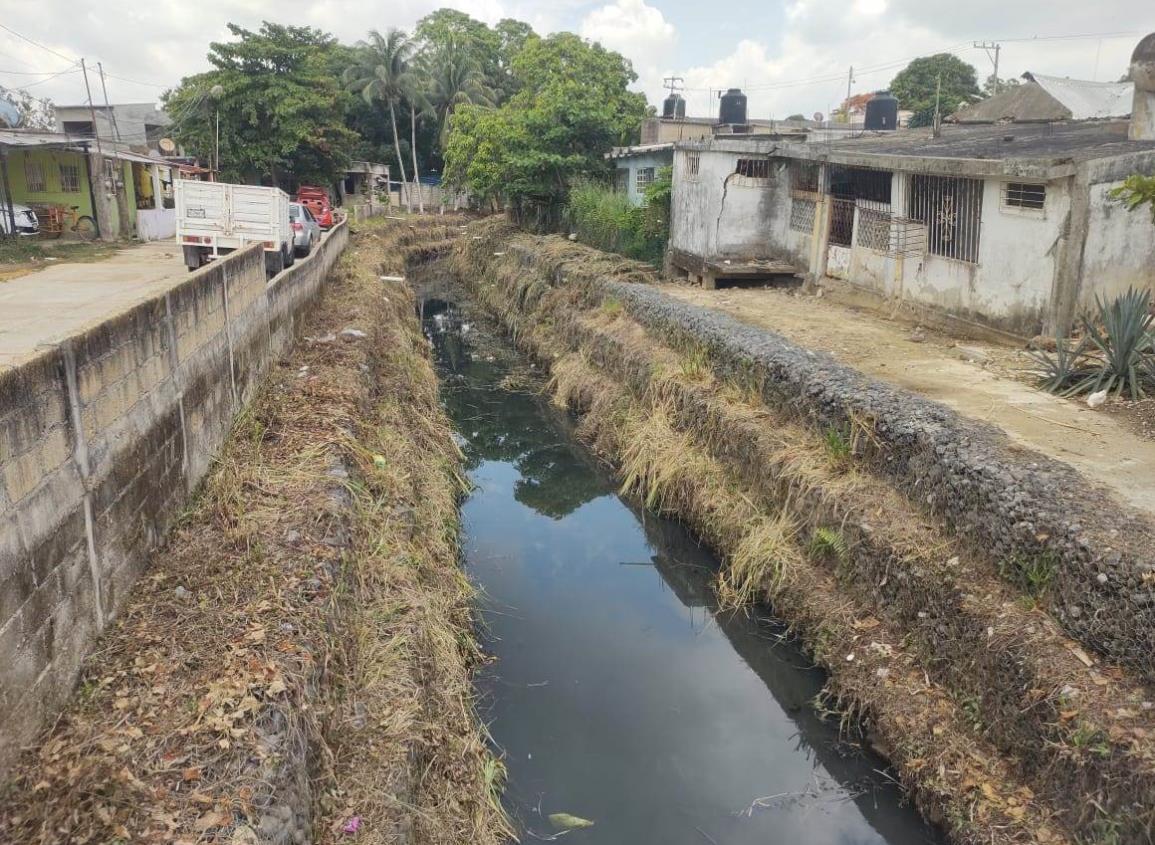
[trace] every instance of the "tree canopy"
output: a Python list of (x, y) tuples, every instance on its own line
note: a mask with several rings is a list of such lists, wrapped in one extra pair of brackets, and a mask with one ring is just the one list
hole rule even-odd
[(510, 63), (512, 80), (518, 91), (496, 110), (474, 105), (459, 107), (451, 123), (445, 154), (445, 178), (454, 184), (465, 186), (483, 198), (501, 195), (545, 201), (562, 200), (572, 179), (578, 176), (601, 176), (609, 172), (604, 156), (610, 147), (634, 140), (647, 109), (645, 97), (626, 88), (637, 78), (628, 59), (569, 33), (557, 33), (546, 38), (528, 37)]
[(165, 108), (174, 119), (172, 134), (190, 153), (212, 161), (217, 112), (220, 120), (220, 168), (224, 179), (239, 181), (265, 180), (272, 184), (331, 182), (347, 165), (350, 149), (357, 139), (344, 120), (350, 101), (338, 81), (339, 69), (348, 61), (348, 48), (341, 47), (334, 38), (318, 30), (264, 22), (256, 32), (229, 23), (229, 29), (237, 41), (211, 43), (208, 58), (213, 70), (183, 79), (180, 85), (163, 96)]
[(910, 126), (929, 126), (933, 121), (938, 86), (941, 79), (941, 92), (939, 101), (940, 115), (945, 116), (951, 114), (961, 105), (980, 95), (975, 67), (948, 53), (941, 53), (915, 59), (892, 80), (890, 90), (899, 101), (900, 108), (914, 111)]

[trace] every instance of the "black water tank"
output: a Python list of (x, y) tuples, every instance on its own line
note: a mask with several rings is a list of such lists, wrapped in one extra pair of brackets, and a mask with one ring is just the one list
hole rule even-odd
[(880, 91), (866, 103), (864, 126), (865, 130), (880, 131), (889, 131), (897, 129), (898, 113), (898, 100), (888, 91)]
[(684, 118), (686, 111), (686, 104), (684, 98), (680, 95), (672, 93), (663, 101), (663, 108), (662, 117), (667, 119), (678, 118)]
[(747, 97), (740, 89), (730, 88), (720, 97), (719, 124), (745, 124), (747, 120)]

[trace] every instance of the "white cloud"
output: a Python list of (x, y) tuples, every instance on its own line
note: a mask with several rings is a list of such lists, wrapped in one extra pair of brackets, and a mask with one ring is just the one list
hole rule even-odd
[(660, 90), (663, 69), (672, 58), (677, 38), (675, 28), (656, 7), (650, 6), (643, 0), (617, 0), (613, 3), (597, 8), (588, 13), (581, 23), (580, 34), (630, 59), (639, 77), (638, 88), (647, 92), (652, 100), (654, 90)]

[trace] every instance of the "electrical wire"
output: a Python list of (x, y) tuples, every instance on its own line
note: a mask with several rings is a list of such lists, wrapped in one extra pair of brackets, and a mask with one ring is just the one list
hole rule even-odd
[(0, 28), (8, 32), (16, 37), (65, 60), (71, 62), (76, 62), (78, 59), (66, 55), (44, 45), (18, 32), (5, 24), (0, 23)]

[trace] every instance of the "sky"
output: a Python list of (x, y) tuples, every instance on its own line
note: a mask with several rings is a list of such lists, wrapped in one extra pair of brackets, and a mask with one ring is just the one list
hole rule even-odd
[[(228, 39), (227, 21), (255, 28), (265, 19), (323, 28), (344, 41), (355, 42), (370, 29), (409, 28), (424, 14), (448, 4), (489, 23), (509, 16), (530, 22), (540, 34), (569, 29), (621, 53), (632, 61), (639, 78), (636, 86), (657, 106), (665, 95), (664, 77), (681, 76), (690, 115), (714, 115), (717, 89), (740, 87), (748, 93), (750, 117), (772, 118), (830, 112), (846, 95), (850, 66), (854, 68), (853, 93), (883, 89), (911, 57), (949, 51), (976, 66), (981, 81), (993, 70), (987, 53), (973, 46), (974, 40), (1001, 42), (1000, 77), (1018, 76), (1025, 71), (1103, 81), (1117, 80), (1126, 70), (1131, 51), (1142, 36), (1155, 30), (1155, 4), (1148, 0), (1029, 0), (726, 0), (712, 3), (701, 0), (394, 0), (138, 0), (40, 0), (34, 3), (5, 0), (0, 23), (0, 86), (21, 87), (62, 104), (86, 102), (84, 81), (75, 62), (80, 58), (103, 65), (111, 102), (150, 102), (185, 75), (204, 70), (209, 42)], [(103, 100), (96, 74), (90, 76), (95, 100)]]

